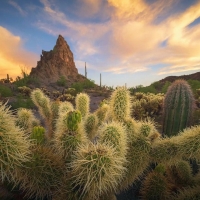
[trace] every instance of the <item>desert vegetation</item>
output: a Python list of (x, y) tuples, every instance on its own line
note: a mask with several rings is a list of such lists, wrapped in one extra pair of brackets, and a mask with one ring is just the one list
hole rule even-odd
[[(199, 189), (200, 177), (198, 167), (198, 162), (200, 154), (200, 128), (198, 124), (198, 107), (199, 91), (197, 87), (195, 95), (187, 81), (179, 80), (161, 87), (155, 86), (163, 90), (168, 87), (166, 94), (158, 92), (154, 93), (148, 93), (122, 87), (118, 87), (112, 92), (105, 87), (96, 87), (93, 81), (87, 80), (82, 93), (73, 87), (60, 86), (62, 90), (58, 91), (49, 90), (45, 88), (32, 88), (31, 83), (16, 87), (12, 90), (8, 82), (3, 85), (9, 88), (19, 98), (18, 105), (14, 106), (3, 99), (0, 104), (0, 167), (0, 199), (16, 199), (32, 200), (39, 199), (61, 200), (66, 199), (80, 200), (141, 199), (153, 200), (170, 199), (200, 199)], [(106, 97), (92, 113), (90, 109), (91, 101), (89, 94), (98, 93)], [(128, 190), (132, 191), (131, 195), (125, 196)]]

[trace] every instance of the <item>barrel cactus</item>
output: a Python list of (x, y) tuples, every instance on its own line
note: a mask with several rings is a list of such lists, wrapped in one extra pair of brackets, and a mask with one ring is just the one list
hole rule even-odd
[(194, 109), (195, 101), (193, 94), (189, 85), (185, 80), (177, 80), (169, 87), (164, 99), (163, 112), (164, 113), (163, 118), (163, 133), (168, 136), (172, 136), (183, 130), (185, 128), (191, 125), (191, 121), (193, 114)]

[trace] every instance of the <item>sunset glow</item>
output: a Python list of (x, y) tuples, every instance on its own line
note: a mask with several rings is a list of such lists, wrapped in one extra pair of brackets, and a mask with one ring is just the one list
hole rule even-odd
[(99, 74), (102, 74), (103, 85), (115, 86), (127, 84), (130, 87), (142, 84), (146, 85), (170, 75), (177, 75), (190, 74), (200, 70), (200, 0), (194, 0), (189, 1), (179, 0), (104, 0), (76, 0), (72, 1), (50, 0), (38, 0), (30, 2), (21, 0), (12, 0), (6, 1), (4, 0), (0, 9), (0, 44), (1, 48), (0, 53), (0, 78), (4, 78), (9, 73), (11, 77), (15, 77), (20, 74), (20, 66), (26, 66), (30, 69), (36, 66), (41, 54), (42, 50), (48, 50), (52, 49), (59, 34), (63, 36), (68, 43), (74, 55), (75, 62), (79, 73), (84, 74), (84, 63), (87, 62), (88, 74), (88, 78), (93, 79), (98, 85), (99, 81)]

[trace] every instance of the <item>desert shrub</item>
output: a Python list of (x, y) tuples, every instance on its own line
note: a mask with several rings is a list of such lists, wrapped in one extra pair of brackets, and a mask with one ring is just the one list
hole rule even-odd
[(146, 93), (135, 93), (134, 97), (133, 95), (132, 110), (132, 116), (136, 119), (140, 120), (149, 117), (153, 118), (153, 117), (157, 116), (161, 113), (162, 109), (162, 105), (164, 97), (164, 95), (160, 93), (155, 95), (155, 94), (150, 93), (144, 94)]
[(12, 90), (8, 87), (4, 85), (0, 85), (0, 96), (5, 97), (9, 97), (13, 95), (12, 92)]
[(73, 88), (78, 92), (82, 92), (83, 90), (83, 84), (80, 82), (75, 82), (77, 83), (73, 83), (71, 86), (71, 88)]
[(18, 95), (16, 101), (15, 101), (11, 103), (12, 109), (24, 108), (31, 109), (35, 108), (35, 106), (30, 97), (26, 98), (25, 99), (22, 95)]
[(14, 82), (14, 83), (17, 87), (21, 87), (26, 86), (30, 84), (33, 84), (37, 86), (38, 88), (40, 85), (40, 83), (37, 77), (34, 77), (27, 74), (26, 72), (22, 71), (22, 77), (20, 77), (18, 76)]
[(65, 87), (67, 82), (66, 78), (64, 77), (66, 76), (60, 76), (60, 77), (57, 81), (57, 85), (60, 86), (61, 86)]
[(171, 84), (171, 82), (167, 81), (166, 81), (161, 90), (162, 93), (166, 93), (168, 88)]
[(94, 81), (90, 79), (88, 79), (84, 81), (83, 84), (83, 88), (86, 89), (93, 88), (95, 85)]

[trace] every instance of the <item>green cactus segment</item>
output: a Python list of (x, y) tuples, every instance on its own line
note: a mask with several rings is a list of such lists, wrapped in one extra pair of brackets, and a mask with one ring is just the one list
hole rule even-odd
[(56, 119), (57, 119), (59, 115), (59, 111), (60, 103), (59, 101), (53, 101), (52, 103), (51, 101), (51, 106), (52, 116), (53, 130), (55, 130), (56, 126)]
[(55, 147), (58, 151), (65, 159), (66, 162), (70, 162), (72, 157), (73, 153), (81, 143), (86, 143), (87, 141), (87, 139), (86, 134), (84, 130), (83, 125), (81, 118), (81, 113), (78, 111), (71, 111), (66, 114), (62, 114), (57, 121), (57, 124), (55, 138), (54, 137), (55, 143)]
[(32, 131), (31, 136), (30, 134), (30, 139), (33, 139), (37, 142), (35, 143), (42, 144), (43, 144), (45, 140), (45, 129), (43, 127), (39, 126), (35, 126)]
[(53, 136), (54, 123), (53, 122), (53, 114), (52, 112), (50, 99), (46, 96), (44, 94), (40, 89), (34, 89), (31, 94), (31, 98), (35, 105), (38, 107), (39, 111), (40, 114), (45, 121), (48, 132), (47, 136), (51, 139)]
[(86, 116), (89, 112), (90, 101), (90, 97), (85, 93), (81, 93), (77, 95), (75, 101), (76, 105), (76, 109), (80, 111), (83, 118), (87, 117)]
[(123, 178), (123, 180), (119, 185), (120, 191), (122, 191), (126, 189), (133, 184), (134, 181), (140, 178), (140, 177), (148, 167), (150, 162), (150, 156), (151, 144), (148, 138), (144, 136), (138, 135), (132, 135), (132, 137), (131, 138), (129, 134), (128, 143), (128, 151), (126, 156), (127, 160), (127, 162), (125, 166), (127, 170)]
[(143, 200), (158, 200), (165, 199), (169, 198), (170, 194), (170, 187), (165, 176), (161, 173), (155, 172), (157, 171), (153, 171), (148, 174), (143, 183), (141, 191), (141, 195)]
[(172, 181), (175, 185), (175, 186), (179, 187), (178, 186), (182, 188), (182, 187), (186, 187), (188, 185), (192, 185), (194, 181), (193, 180), (192, 169), (189, 163), (189, 162), (182, 160), (176, 163), (176, 164), (169, 167), (168, 168), (167, 173), (168, 179)]
[(72, 171), (73, 177), (73, 182), (77, 187), (81, 188), (81, 192), (83, 196), (89, 192), (91, 199), (95, 199), (99, 196), (110, 191), (116, 191), (118, 184), (122, 178), (125, 169), (123, 166), (126, 161), (124, 157), (119, 156), (118, 151), (117, 153), (113, 147), (106, 144), (101, 144), (97, 143), (96, 145), (89, 143), (88, 144), (80, 146), (77, 150), (75, 154), (75, 158), (71, 164)]
[(55, 154), (51, 148), (39, 145), (34, 147), (36, 148), (32, 148), (32, 158), (30, 162), (28, 162), (24, 163), (25, 167), (22, 167), (18, 168), (16, 173), (13, 177), (17, 180), (16, 185), (19, 185), (20, 189), (24, 191), (26, 195), (26, 196), (30, 198), (34, 196), (39, 199), (43, 199), (46, 197), (50, 197), (55, 190), (59, 189), (60, 181), (62, 178), (64, 174), (63, 173), (63, 169), (65, 169), (64, 163), (63, 162), (58, 154)]
[(22, 166), (24, 161), (25, 162), (29, 160), (30, 160), (30, 149), (29, 151), (30, 146), (30, 142), (29, 142), (27, 137), (21, 129), (15, 125), (15, 118), (13, 114), (6, 105), (0, 102), (0, 180), (4, 181), (4, 178), (7, 178), (14, 173), (17, 166)]
[(191, 91), (190, 87), (186, 81), (182, 80), (177, 80), (170, 86), (165, 96), (163, 110), (164, 115), (163, 126), (163, 133), (168, 136), (172, 136), (177, 134), (177, 133), (181, 131), (188, 126), (191, 125), (191, 121), (194, 109), (195, 100)]
[(99, 141), (100, 143), (104, 143), (108, 144), (112, 146), (123, 156), (125, 156), (127, 151), (127, 136), (124, 127), (118, 122), (113, 122), (115, 121), (108, 123), (106, 123), (99, 129), (98, 133), (99, 137)]
[(98, 119), (96, 115), (94, 114), (89, 114), (86, 118), (84, 122), (84, 124), (85, 130), (90, 140), (91, 140), (95, 137), (96, 133), (96, 127), (98, 123)]
[(51, 120), (52, 118), (52, 113), (50, 103), (50, 99), (46, 96), (44, 94), (40, 89), (36, 89), (34, 90), (33, 90), (31, 94), (31, 98), (34, 103), (39, 109), (39, 111), (41, 115), (44, 119)]
[(185, 131), (179, 134), (181, 135), (170, 137), (172, 138), (164, 138), (166, 139), (156, 141), (152, 146), (151, 152), (150, 154), (153, 162), (158, 163), (164, 163), (170, 165), (174, 164), (178, 161), (179, 161), (184, 157), (188, 159), (200, 159), (200, 126), (195, 126), (197, 127), (188, 128), (184, 130)]
[(124, 87), (120, 87), (116, 89), (111, 96), (110, 105), (110, 109), (113, 120), (114, 119), (118, 121), (122, 121), (129, 117), (130, 117), (130, 107), (131, 103), (130, 94), (128, 90), (127, 91)]
[(67, 126), (69, 131), (76, 131), (78, 129), (78, 125), (81, 121), (81, 115), (80, 111), (76, 110), (77, 111), (72, 111), (68, 112), (67, 119)]
[(18, 126), (28, 133), (30, 133), (33, 127), (39, 125), (40, 122), (35, 117), (32, 111), (24, 108), (21, 108), (17, 110), (17, 114), (16, 125)]
[(108, 114), (109, 106), (110, 105), (104, 104), (96, 110), (95, 113), (98, 118), (98, 122), (99, 120), (98, 125), (99, 126), (100, 126), (106, 118)]
[(61, 102), (59, 108), (58, 115), (65, 114), (70, 111), (73, 111), (74, 109), (73, 105), (69, 102)]

